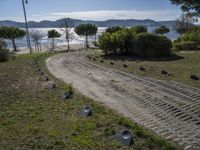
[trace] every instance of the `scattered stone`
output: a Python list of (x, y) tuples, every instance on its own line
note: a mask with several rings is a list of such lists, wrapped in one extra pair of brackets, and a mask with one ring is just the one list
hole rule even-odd
[(42, 70), (39, 68), (38, 71), (39, 72)]
[(97, 61), (95, 60), (97, 59), (93, 58), (94, 61)]
[(49, 79), (49, 77), (45, 76), (43, 79), (43, 81), (48, 81)]
[(140, 67), (141, 72), (142, 71), (145, 71), (146, 69), (142, 67)]
[(114, 65), (114, 63), (112, 62), (109, 63), (112, 65)]
[(48, 88), (51, 89), (55, 89), (56, 88), (56, 84), (54, 83), (52, 84), (50, 84)]
[(133, 142), (133, 137), (131, 133), (131, 131), (126, 129), (127, 130), (123, 130), (117, 137), (117, 140), (121, 143), (126, 146), (130, 146)]
[(63, 100), (69, 99), (70, 95), (69, 92), (65, 92), (61, 97), (62, 101)]
[(168, 73), (168, 72), (163, 70), (162, 69), (161, 74), (167, 75)]
[(91, 59), (91, 56), (86, 56), (90, 59)]
[(199, 77), (195, 75), (191, 75), (191, 79), (194, 80), (199, 80)]
[(126, 68), (129, 66), (125, 64), (123, 65), (125, 69)]
[(40, 76), (43, 76), (45, 74), (42, 72), (40, 72)]
[(87, 117), (92, 116), (92, 111), (91, 107), (87, 106), (86, 107), (82, 109), (81, 113), (83, 117)]
[(104, 63), (104, 60), (99, 61), (102, 63)]

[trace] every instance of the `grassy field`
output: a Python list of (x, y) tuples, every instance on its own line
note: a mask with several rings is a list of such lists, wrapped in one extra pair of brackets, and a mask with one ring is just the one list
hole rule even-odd
[[(175, 55), (169, 58), (163, 59), (151, 59), (147, 60), (135, 58), (131, 58), (128, 56), (105, 56), (102, 52), (97, 50), (95, 54), (93, 53), (89, 56), (93, 57), (90, 60), (98, 64), (110, 67), (141, 76), (146, 76), (164, 80), (172, 80), (176, 81), (193, 86), (200, 88), (200, 81), (197, 81), (191, 80), (190, 76), (193, 75), (200, 77), (200, 52), (195, 51), (191, 52), (179, 52), (175, 53)], [(171, 75), (165, 75), (161, 74), (162, 70), (166, 71)], [(146, 69), (145, 71), (140, 71), (140, 67), (142, 67)], [(124, 67), (124, 64), (128, 66), (129, 67)], [(100, 61), (103, 60), (103, 62)]]
[[(132, 131), (134, 144), (127, 149), (144, 150), (152, 149), (155, 150), (170, 150), (181, 149), (180, 147), (170, 142), (164, 140), (151, 132), (121, 116), (115, 112), (84, 96), (75, 91), (73, 97), (66, 101), (60, 100), (59, 96), (69, 88), (69, 86), (51, 76), (45, 68), (45, 60), (50, 56), (55, 54), (48, 54), (40, 55), (36, 54), (19, 56), (14, 60), (4, 63), (0, 63), (0, 150), (15, 149), (60, 149), (78, 150), (81, 149), (95, 149), (104, 150), (125, 149), (125, 147), (116, 141), (112, 136), (124, 129), (128, 128)], [(35, 61), (37, 57), (39, 66), (50, 78), (50, 80), (57, 84), (56, 90), (50, 90), (46, 87), (47, 83), (41, 80), (37, 71), (37, 67)], [(81, 109), (87, 105), (91, 106), (94, 114), (88, 118), (83, 118), (81, 115)]]

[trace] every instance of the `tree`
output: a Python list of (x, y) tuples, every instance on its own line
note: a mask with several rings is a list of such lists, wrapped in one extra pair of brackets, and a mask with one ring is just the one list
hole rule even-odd
[(5, 27), (0, 27), (0, 37), (6, 39), (8, 39), (12, 41), (14, 51), (17, 51), (17, 47), (15, 41), (17, 39), (23, 38), (26, 34), (26, 33), (25, 31), (15, 27), (7, 27), (3, 26)]
[(122, 27), (118, 26), (114, 27), (111, 27), (107, 28), (105, 32), (113, 34), (111, 33), (113, 33), (123, 29)]
[(55, 47), (54, 41), (56, 37), (57, 38), (61, 37), (61, 34), (57, 32), (57, 31), (53, 29), (53, 30), (48, 31), (48, 38), (51, 38), (52, 40), (52, 49), (56, 48)]
[(60, 24), (61, 30), (64, 32), (66, 40), (67, 40), (68, 49), (67, 49), (69, 52), (70, 48), (70, 40), (73, 39), (72, 28), (74, 25), (73, 24), (73, 20), (69, 18), (65, 18), (61, 20), (59, 24)]
[(170, 29), (168, 27), (164, 26), (162, 26), (158, 27), (155, 31), (156, 34), (161, 34), (162, 35), (170, 32)]
[(169, 0), (173, 3), (171, 4), (180, 5), (181, 7), (181, 8), (183, 11), (191, 13), (193, 16), (200, 16), (200, 1), (198, 0)]
[(81, 36), (85, 36), (86, 38), (86, 42), (85, 45), (86, 43), (86, 48), (89, 48), (88, 37), (96, 34), (98, 30), (99, 29), (95, 26), (97, 25), (87, 24), (82, 24), (78, 26), (75, 28), (76, 35), (77, 34)]
[(46, 37), (44, 35), (37, 31), (33, 31), (35, 32), (31, 32), (31, 37), (35, 44), (35, 48), (36, 52), (41, 52), (41, 41), (43, 37)]
[(195, 26), (194, 23), (196, 22), (196, 18), (195, 20), (192, 15), (188, 13), (185, 13), (181, 15), (180, 18), (179, 17), (176, 21), (176, 29), (178, 33), (182, 34), (192, 30)]
[(140, 25), (138, 25), (132, 28), (136, 34), (143, 33), (147, 33), (148, 29), (147, 31), (147, 27)]

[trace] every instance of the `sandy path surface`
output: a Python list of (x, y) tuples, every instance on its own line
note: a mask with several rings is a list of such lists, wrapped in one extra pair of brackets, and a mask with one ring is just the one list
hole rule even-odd
[(71, 53), (57, 55), (50, 58), (46, 61), (47, 66), (49, 70), (53, 75), (67, 83), (73, 82), (73, 86), (82, 93), (98, 101), (103, 103), (111, 108), (128, 117), (134, 121), (152, 130), (166, 138), (171, 139), (182, 145), (187, 149), (198, 150), (200, 149), (200, 89), (195, 88), (175, 82), (167, 82), (145, 77), (140, 77), (94, 64), (86, 59), (86, 52), (69, 52)]

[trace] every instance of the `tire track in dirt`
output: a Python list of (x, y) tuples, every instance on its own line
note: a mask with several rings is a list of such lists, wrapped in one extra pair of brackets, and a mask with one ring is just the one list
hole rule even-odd
[(151, 129), (160, 135), (168, 139), (172, 139), (187, 149), (198, 150), (200, 149), (200, 89), (195, 88), (175, 82), (162, 81), (147, 77), (141, 77), (94, 64), (86, 60), (86, 52), (72, 52), (70, 53), (57, 55), (50, 58), (46, 61), (48, 69), (53, 75), (67, 83), (73, 82), (73, 86), (82, 93), (116, 110), (134, 121)]

